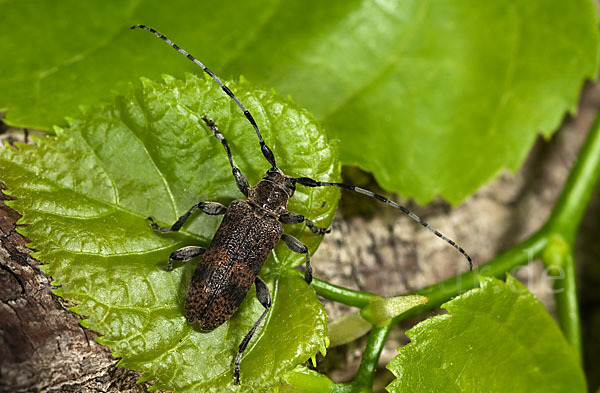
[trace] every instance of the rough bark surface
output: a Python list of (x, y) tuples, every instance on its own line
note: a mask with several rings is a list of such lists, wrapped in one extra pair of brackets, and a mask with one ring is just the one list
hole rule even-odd
[(3, 203), (10, 197), (0, 194), (0, 393), (49, 392), (144, 392), (144, 386), (135, 386), (137, 374), (128, 370), (115, 369), (116, 360), (109, 350), (94, 341), (97, 334), (81, 326), (77, 315), (68, 310), (64, 300), (51, 293), (51, 279), (38, 268), (39, 263), (29, 255), (30, 250), (25, 246), (29, 241), (17, 232), (15, 224), (20, 215)]

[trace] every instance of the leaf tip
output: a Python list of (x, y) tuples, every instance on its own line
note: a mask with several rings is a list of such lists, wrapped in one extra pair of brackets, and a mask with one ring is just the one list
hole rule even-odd
[[(53, 128), (54, 133), (58, 136), (62, 135), (64, 132), (64, 128), (60, 127), (61, 126), (54, 125)], [(71, 125), (73, 120), (73, 119), (69, 117), (65, 117), (65, 119), (69, 125)]]
[(312, 355), (310, 358), (311, 362), (313, 366), (314, 367), (315, 367), (316, 369), (317, 365), (316, 355)]
[[(84, 327), (89, 329), (90, 327), (90, 323), (88, 319), (84, 319), (80, 320), (80, 325)], [(104, 345), (103, 342), (102, 343), (99, 339), (102, 337), (98, 337), (97, 342), (103, 345)], [(76, 308), (78, 306), (75, 306), (70, 309)], [(75, 312), (79, 315), (80, 315), (79, 312)]]
[[(161, 74), (161, 77), (164, 82), (168, 85), (172, 85), (175, 82), (176, 78), (168, 74)], [(187, 77), (187, 72), (186, 74), (186, 79)]]
[(327, 353), (327, 348), (329, 347), (330, 343), (330, 341), (329, 336), (325, 336), (322, 342), (321, 341), (320, 349), (319, 349), (323, 357), (325, 357)]
[(145, 89), (149, 87), (153, 87), (154, 85), (154, 81), (149, 78), (143, 76), (139, 78), (141, 84), (144, 89)]

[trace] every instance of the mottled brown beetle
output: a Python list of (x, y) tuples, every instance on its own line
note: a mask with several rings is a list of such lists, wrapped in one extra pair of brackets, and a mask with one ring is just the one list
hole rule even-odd
[(273, 153), (264, 141), (252, 115), (222, 81), (199, 61), (154, 29), (143, 25), (134, 25), (131, 29), (141, 28), (153, 33), (199, 66), (218, 83), (222, 90), (232, 98), (252, 125), (258, 137), (262, 153), (272, 167), (255, 186), (250, 187), (246, 178), (234, 163), (228, 143), (212, 119), (202, 116), (203, 120), (223, 146), (228, 157), (235, 182), (239, 190), (246, 196), (248, 200), (234, 200), (228, 207), (216, 202), (200, 202), (193, 206), (170, 227), (161, 227), (149, 216), (152, 228), (161, 232), (178, 231), (196, 208), (209, 215), (225, 215), (208, 248), (193, 246), (184, 247), (172, 253), (168, 263), (168, 270), (173, 270), (172, 261), (188, 261), (198, 256), (203, 255), (189, 285), (185, 302), (185, 316), (189, 323), (198, 323), (203, 330), (211, 331), (231, 319), (254, 282), (258, 300), (265, 309), (241, 342), (234, 363), (234, 374), (235, 384), (241, 383), (239, 366), (242, 355), (257, 328), (265, 318), (270, 308), (271, 302), (269, 290), (258, 274), (276, 244), (281, 240), (294, 252), (306, 254), (304, 278), (309, 285), (313, 277), (309, 251), (305, 245), (292, 236), (284, 233), (282, 224), (296, 224), (304, 222), (313, 233), (323, 235), (330, 229), (316, 227), (311, 220), (301, 215), (286, 210), (288, 201), (293, 195), (297, 184), (310, 187), (333, 186), (357, 192), (375, 198), (400, 210), (450, 244), (466, 257), (472, 270), (472, 259), (462, 248), (404, 207), (380, 195), (361, 188), (341, 183), (321, 182), (305, 177), (291, 177), (286, 175), (277, 167)]

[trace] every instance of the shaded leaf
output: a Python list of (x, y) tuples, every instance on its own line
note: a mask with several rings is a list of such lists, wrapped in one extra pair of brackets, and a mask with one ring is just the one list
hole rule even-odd
[(238, 1), (234, 4), (211, 0), (195, 3), (184, 1), (126, 1), (82, 2), (64, 0), (59, 8), (45, 2), (5, 2), (0, 18), (0, 46), (7, 61), (0, 63), (0, 108), (8, 108), (6, 121), (16, 125), (48, 128), (83, 103), (90, 104), (107, 99), (112, 90), (125, 91), (128, 82), (141, 75), (157, 78), (162, 72), (180, 76), (186, 71), (201, 73), (199, 69), (144, 32), (126, 30), (133, 24), (144, 23), (157, 28), (200, 59), (221, 76), (246, 75), (250, 80), (291, 95), (315, 114), (333, 138), (339, 138), (343, 163), (356, 164), (373, 173), (383, 187), (425, 203), (438, 194), (456, 204), (506, 168), (518, 169), (539, 132), (548, 137), (555, 131), (567, 111), (574, 111), (583, 80), (595, 76), (598, 65), (598, 21), (594, 0), (477, 1), (473, 0), (426, 1), (418, 0), (333, 0), (326, 3), (315, 1)]

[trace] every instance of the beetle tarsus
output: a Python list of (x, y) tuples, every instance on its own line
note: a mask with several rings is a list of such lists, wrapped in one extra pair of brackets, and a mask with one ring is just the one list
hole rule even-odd
[(152, 217), (147, 217), (147, 221), (148, 220), (151, 222), (150, 225), (152, 229), (157, 231), (164, 232), (170, 232), (170, 228), (160, 227), (155, 221)]

